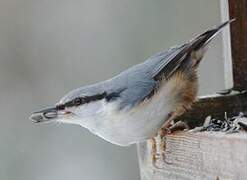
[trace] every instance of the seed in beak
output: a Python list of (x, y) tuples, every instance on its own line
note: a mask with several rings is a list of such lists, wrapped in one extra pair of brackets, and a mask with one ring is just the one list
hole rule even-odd
[(30, 119), (36, 122), (41, 122), (43, 120), (43, 116), (40, 114), (32, 114), (30, 117)]
[(57, 117), (58, 113), (57, 115), (57, 111), (49, 111), (44, 113), (44, 118), (45, 116), (48, 120), (49, 119)]

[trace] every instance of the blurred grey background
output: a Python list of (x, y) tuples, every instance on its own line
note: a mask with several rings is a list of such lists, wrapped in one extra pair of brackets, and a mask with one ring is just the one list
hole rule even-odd
[[(89, 180), (139, 180), (139, 172), (135, 146), (124, 148), (110, 144), (91, 134), (86, 130), (78, 126), (58, 124), (33, 124), (28, 118), (31, 112), (57, 102), (59, 98), (72, 89), (91, 83), (107, 79), (133, 65), (141, 62), (151, 55), (169, 47), (183, 42), (189, 39), (220, 22), (220, 4), (218, 0), (189, 0), (185, 1), (177, 0), (158, 0), (154, 1), (146, 0), (14, 0), (0, 0), (0, 112), (1, 116), (0, 137), (0, 179), (13, 180), (65, 180), (69, 179), (78, 180), (84, 179)], [(207, 57), (202, 63), (200, 69), (200, 94), (208, 94), (223, 88), (222, 46), (220, 36), (212, 45)]]

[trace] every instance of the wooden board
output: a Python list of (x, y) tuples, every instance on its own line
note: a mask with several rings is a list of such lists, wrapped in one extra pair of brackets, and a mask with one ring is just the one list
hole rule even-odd
[(219, 132), (218, 133), (212, 132), (186, 133), (179, 133), (172, 135), (168, 135), (165, 142), (166, 146), (165, 155), (166, 155), (165, 162), (159, 158), (156, 164), (160, 169), (154, 167), (151, 160), (151, 146), (150, 142), (138, 144), (138, 151), (140, 168), (142, 180), (247, 180), (247, 133), (243, 133), (227, 134)]

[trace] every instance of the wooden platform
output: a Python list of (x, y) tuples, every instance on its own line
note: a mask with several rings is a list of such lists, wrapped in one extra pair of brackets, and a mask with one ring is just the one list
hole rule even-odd
[(154, 167), (151, 158), (151, 144), (150, 142), (138, 144), (138, 151), (140, 168), (142, 180), (247, 180), (247, 133), (243, 132), (244, 133), (227, 134), (220, 132), (199, 132), (197, 133), (181, 132), (172, 135), (168, 135), (165, 141), (166, 146), (165, 153), (165, 162), (160, 158), (158, 159), (156, 164), (159, 168)]

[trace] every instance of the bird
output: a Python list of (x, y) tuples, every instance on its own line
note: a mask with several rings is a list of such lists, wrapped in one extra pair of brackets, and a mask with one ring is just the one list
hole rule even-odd
[(150, 57), (142, 63), (133, 66), (110, 79), (94, 84), (81, 87), (71, 91), (61, 98), (59, 102), (50, 107), (31, 113), (30, 119), (37, 123), (46, 122), (58, 122), (78, 125), (87, 129), (98, 136), (111, 143), (121, 146), (127, 146), (145, 141), (156, 136), (159, 131), (163, 128), (167, 128), (174, 119), (190, 109), (192, 105), (197, 99), (198, 85), (198, 80), (197, 71), (200, 63), (209, 46), (209, 44), (220, 31), (235, 19), (225, 22), (208, 30), (192, 39), (180, 45), (172, 47)]

